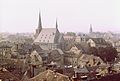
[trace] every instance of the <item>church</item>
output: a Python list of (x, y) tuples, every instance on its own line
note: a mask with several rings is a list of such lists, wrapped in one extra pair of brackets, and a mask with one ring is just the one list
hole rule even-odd
[(59, 32), (58, 28), (57, 19), (56, 22), (56, 27), (54, 28), (44, 28), (42, 27), (41, 16), (39, 12), (39, 16), (38, 27), (36, 30), (34, 42), (34, 44), (36, 44), (40, 45), (41, 48), (45, 50), (50, 50), (58, 48), (62, 47), (60, 46), (62, 42), (63, 44), (64, 39), (63, 41), (63, 37), (61, 33)]

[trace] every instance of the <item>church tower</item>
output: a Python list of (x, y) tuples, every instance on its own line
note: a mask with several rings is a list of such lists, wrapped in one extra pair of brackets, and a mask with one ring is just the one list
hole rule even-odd
[(93, 32), (92, 25), (93, 24), (90, 24), (90, 28), (89, 33), (92, 33)]
[(42, 29), (42, 26), (41, 15), (39, 11), (39, 17), (38, 24), (38, 28), (36, 30), (35, 38), (37, 38), (37, 36), (38, 36)]

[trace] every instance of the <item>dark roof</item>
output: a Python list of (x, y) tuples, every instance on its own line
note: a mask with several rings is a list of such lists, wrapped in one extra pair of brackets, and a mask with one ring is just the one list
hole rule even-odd
[(85, 65), (84, 67), (80, 68), (76, 68), (74, 69), (75, 73), (89, 73), (89, 71)]
[(39, 54), (43, 49), (39, 46), (41, 45), (33, 44), (32, 46), (33, 50), (36, 50)]
[(88, 38), (91, 39), (97, 44), (101, 44), (106, 45), (108, 43), (102, 38)]
[(80, 51), (81, 49), (83, 53), (87, 53), (89, 49), (89, 47), (87, 43), (83, 43), (79, 44), (75, 44), (75, 45)]
[(15, 81), (20, 81), (20, 80), (7, 70), (4, 68), (0, 68), (0, 78), (3, 79), (11, 79)]

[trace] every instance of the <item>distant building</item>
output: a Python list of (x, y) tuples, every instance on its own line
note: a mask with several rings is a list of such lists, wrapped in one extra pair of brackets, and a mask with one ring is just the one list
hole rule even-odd
[(77, 43), (85, 43), (89, 37), (90, 36), (88, 36), (85, 34), (78, 34), (80, 35), (76, 36), (75, 41)]
[(38, 29), (36, 29), (35, 39), (34, 42), (35, 44), (39, 44), (40, 45), (42, 49), (48, 50), (58, 48), (60, 48), (60, 45), (63, 41), (63, 37), (61, 33), (59, 32), (58, 28), (57, 19), (56, 22), (56, 28), (42, 28), (42, 26), (40, 14), (39, 15), (39, 20)]
[(90, 24), (90, 28), (89, 33), (92, 33), (93, 32), (92, 25), (93, 24)]
[(52, 50), (49, 56), (49, 61), (51, 62), (55, 62), (58, 66), (59, 64), (59, 66), (64, 64), (64, 54), (62, 50), (60, 49), (54, 49), (56, 50)]
[(87, 42), (90, 47), (104, 47), (108, 46), (108, 43), (102, 38), (89, 38)]

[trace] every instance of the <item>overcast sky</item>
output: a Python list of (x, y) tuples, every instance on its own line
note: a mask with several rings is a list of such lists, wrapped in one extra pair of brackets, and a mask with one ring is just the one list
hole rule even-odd
[(35, 32), (36, 27), (37, 29), (38, 21), (38, 17), (39, 11), (41, 12), (42, 22), (43, 27), (55, 28), (55, 21), (57, 17), (58, 23), (58, 27), (61, 32), (71, 31), (76, 32), (88, 32), (89, 30), (89, 25), (92, 24), (94, 32), (95, 31), (107, 31), (120, 32), (120, 0), (0, 0), (0, 31), (5, 32)]

